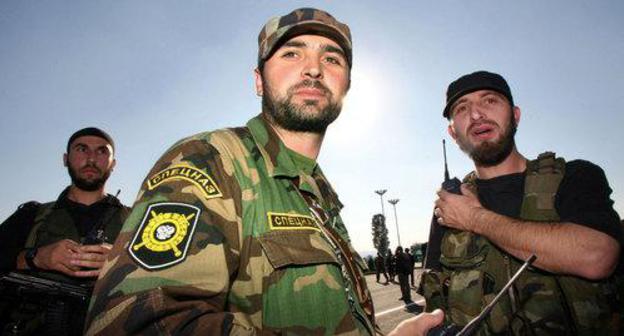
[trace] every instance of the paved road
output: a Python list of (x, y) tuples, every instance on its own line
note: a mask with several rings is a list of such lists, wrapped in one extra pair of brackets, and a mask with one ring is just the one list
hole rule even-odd
[[(386, 285), (377, 283), (374, 274), (366, 276), (368, 286), (372, 294), (376, 315), (376, 319), (378, 324), (384, 333), (386, 333), (393, 329), (398, 323), (421, 312), (424, 307), (424, 299), (416, 293), (416, 289), (412, 287), (412, 298), (413, 302), (407, 304), (403, 301), (398, 300), (401, 296), (400, 288), (398, 284), (398, 277), (395, 277), (396, 283), (390, 283)], [(418, 268), (415, 270), (416, 286), (418, 283), (422, 269)], [(380, 279), (384, 281), (383, 274)]]

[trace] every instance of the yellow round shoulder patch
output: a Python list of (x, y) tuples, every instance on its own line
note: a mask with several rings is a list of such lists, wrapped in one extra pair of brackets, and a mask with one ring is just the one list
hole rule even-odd
[(132, 257), (140, 264), (150, 270), (171, 266), (184, 260), (193, 234), (200, 211), (197, 207), (188, 204), (178, 203), (159, 203), (148, 206), (142, 222), (131, 243), (128, 250)]

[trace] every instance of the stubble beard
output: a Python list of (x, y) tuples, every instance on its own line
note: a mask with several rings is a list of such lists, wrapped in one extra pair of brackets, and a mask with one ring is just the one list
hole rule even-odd
[[(263, 111), (269, 118), (271, 122), (288, 131), (324, 134), (328, 126), (337, 118), (340, 113), (342, 106), (333, 100), (333, 95), (327, 88), (318, 81), (311, 80), (307, 79), (296, 85), (288, 89), (286, 97), (278, 97), (272, 91), (270, 86), (263, 77), (262, 81), (264, 92), (262, 98), (262, 103)], [(301, 104), (297, 105), (292, 100), (294, 95), (294, 91), (304, 87), (316, 88), (323, 91), (327, 97), (328, 105), (320, 109), (318, 100), (306, 100)]]
[[(102, 188), (110, 176), (111, 170), (104, 171), (100, 177), (91, 180), (85, 179), (80, 177), (77, 171), (75, 170), (68, 164), (67, 168), (73, 185), (82, 190), (90, 192), (92, 191), (96, 191)], [(101, 171), (101, 170), (93, 165), (88, 165), (91, 167)]]
[(506, 159), (511, 153), (515, 146), (515, 135), (517, 130), (517, 126), (512, 113), (509, 121), (499, 139), (492, 142), (490, 141), (485, 141), (480, 144), (476, 145), (471, 144), (467, 136), (459, 135), (458, 138), (458, 144), (461, 150), (467, 154), (472, 159), (476, 166), (485, 167), (490, 167), (498, 165)]

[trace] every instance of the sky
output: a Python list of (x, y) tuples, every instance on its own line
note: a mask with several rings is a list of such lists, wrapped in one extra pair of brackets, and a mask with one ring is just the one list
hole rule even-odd
[[(339, 119), (329, 128), (318, 161), (345, 205), (342, 215), (357, 251), (372, 252), (371, 217), (382, 210), (377, 189), (388, 189), (383, 199), (391, 246), (397, 246), (397, 222), (403, 246), (427, 241), (435, 193), (443, 179), (442, 139), (446, 139), (450, 174), (461, 178), (473, 168), (472, 164), (447, 134), (447, 122), (442, 116), (447, 85), (458, 77), (481, 69), (504, 75), (522, 112), (516, 140), (520, 153), (531, 158), (548, 149), (569, 160), (581, 158), (601, 165), (609, 180), (616, 211), (624, 213), (624, 179), (621, 131), (624, 121), (621, 103), (624, 86), (624, 1), (510, 1), (488, 0), (460, 1), (270, 1), (266, 0), (226, 1), (191, 0), (187, 1), (52, 1), (2, 0), (0, 4), (0, 154), (3, 159), (0, 182), (6, 190), (0, 194), (0, 221), (9, 216), (21, 203), (31, 200), (52, 201), (70, 181), (61, 159), (69, 136), (81, 127), (96, 126), (108, 131), (115, 140), (117, 165), (107, 185), (108, 193), (120, 192), (122, 202), (132, 204), (143, 179), (158, 157), (178, 139), (200, 132), (241, 125), (260, 112), (260, 99), (254, 92), (253, 71), (256, 65), (258, 32), (268, 19), (300, 7), (318, 7), (350, 26), (353, 37), (352, 85)], [(387, 200), (397, 198), (396, 215)]]

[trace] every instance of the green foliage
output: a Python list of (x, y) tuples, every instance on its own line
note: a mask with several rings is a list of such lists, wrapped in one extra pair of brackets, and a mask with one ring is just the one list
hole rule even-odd
[(372, 230), (373, 242), (374, 246), (381, 255), (384, 257), (389, 246), (388, 232), (387, 228), (385, 224), (385, 217), (381, 214), (375, 214), (372, 219)]

